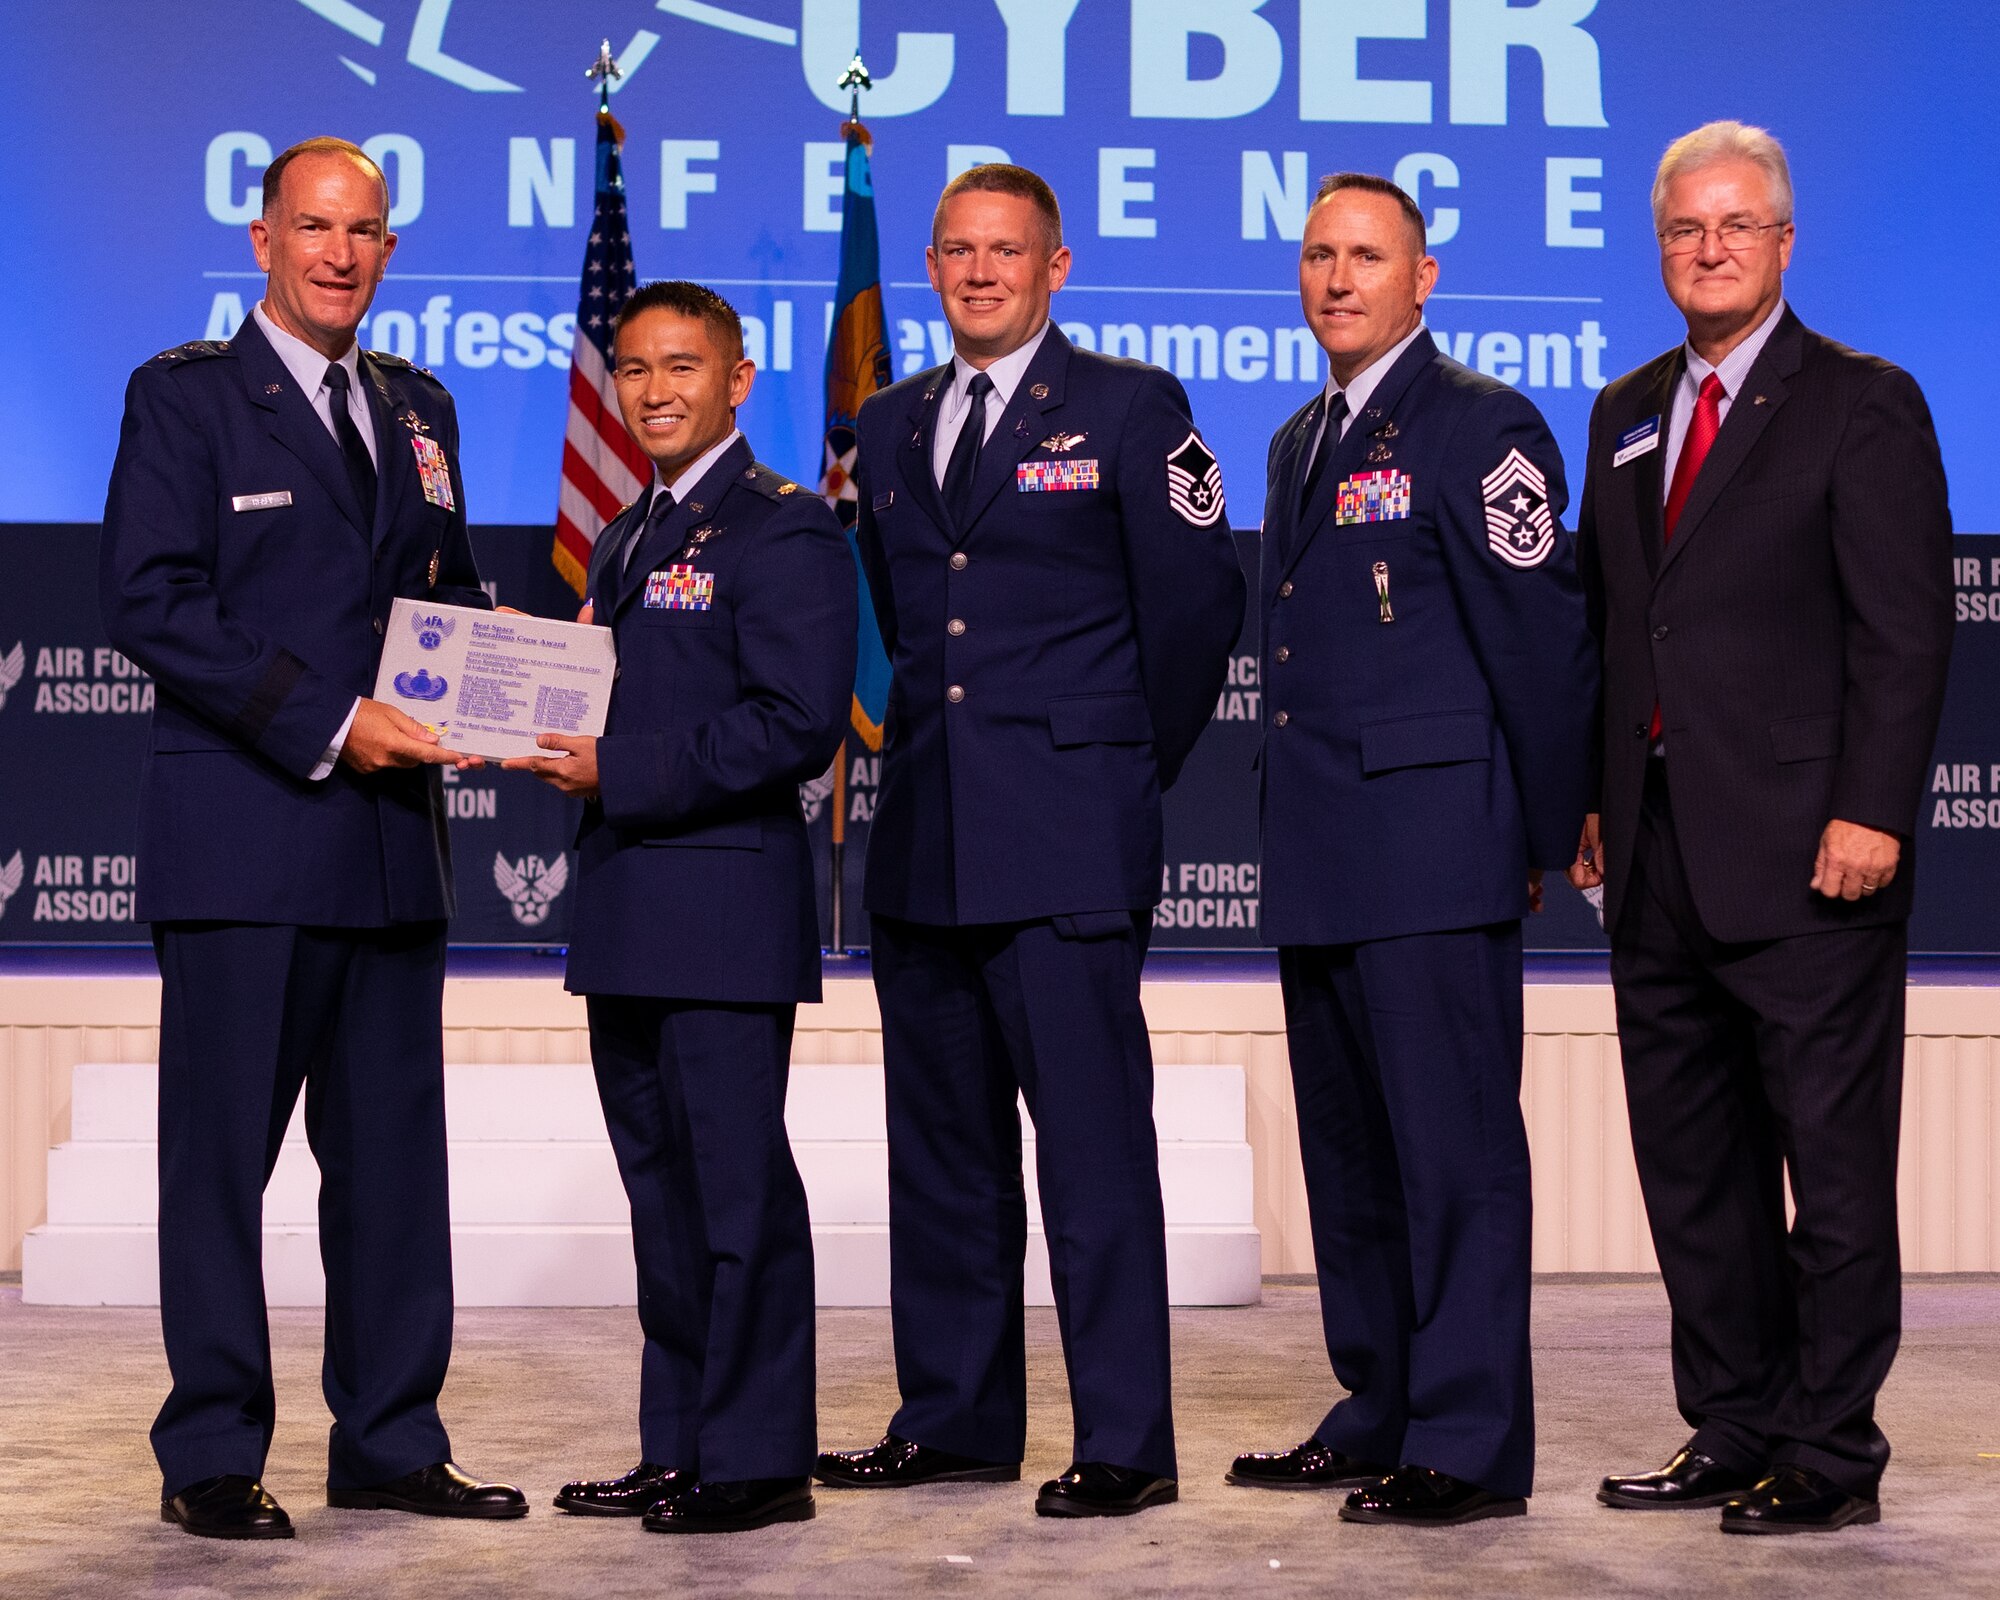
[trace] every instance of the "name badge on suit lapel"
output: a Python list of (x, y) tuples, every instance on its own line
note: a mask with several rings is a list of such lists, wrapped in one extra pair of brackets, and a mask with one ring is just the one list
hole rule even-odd
[(1613, 468), (1621, 467), (1630, 461), (1658, 449), (1661, 442), (1661, 417), (1657, 414), (1642, 421), (1620, 434), (1612, 460)]

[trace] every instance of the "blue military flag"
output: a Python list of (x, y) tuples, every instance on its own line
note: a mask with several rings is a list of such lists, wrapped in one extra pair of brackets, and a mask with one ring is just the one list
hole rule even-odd
[[(870, 163), (870, 137), (860, 121), (852, 118), (843, 126), (846, 148), (841, 244), (834, 314), (826, 366), (826, 420), (820, 493), (839, 518), (854, 550), (859, 500), (853, 477), (857, 445), (856, 420), (863, 401), (891, 380), (880, 285), (879, 242)], [(880, 751), (891, 670), (855, 549), (855, 559), (862, 590), (856, 675), (851, 712), (852, 727), (870, 751)]]

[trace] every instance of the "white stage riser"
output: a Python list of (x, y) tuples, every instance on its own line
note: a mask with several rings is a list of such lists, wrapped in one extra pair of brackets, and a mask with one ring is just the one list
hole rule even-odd
[[(592, 1072), (587, 1062), (521, 1065), (451, 1064), (446, 1067), (447, 1137), (454, 1143), (477, 1140), (605, 1140), (605, 1127)], [(886, 1136), (883, 1078), (880, 1063), (793, 1064), (786, 1107), (787, 1131), (793, 1140), (883, 1140)], [(1162, 1140), (1239, 1141), (1245, 1138), (1245, 1073), (1239, 1064), (1167, 1063), (1156, 1068), (1155, 1119), (1157, 1136)], [(71, 1141), (153, 1141), (157, 1132), (157, 1067), (151, 1062), (82, 1062), (72, 1070)], [(286, 1136), (289, 1141), (304, 1141), (303, 1105), (295, 1108)], [(1033, 1137), (1024, 1111), (1024, 1131)]]
[[(448, 1154), (453, 1219), (474, 1226), (546, 1225), (615, 1226), (625, 1224), (630, 1213), (610, 1146), (596, 1141), (483, 1141), (451, 1144)], [(48, 1205), (49, 1226), (152, 1225), (158, 1208), (156, 1147), (148, 1142), (74, 1141), (50, 1153)], [(1196, 1225), (1251, 1226), (1253, 1171), (1248, 1143), (1161, 1142), (1161, 1186), (1168, 1221)], [(815, 1220), (831, 1225), (884, 1225), (889, 1221), (886, 1141), (794, 1141), (792, 1146)], [(307, 1145), (285, 1145), (265, 1194), (266, 1227), (314, 1226), (318, 1217), (319, 1172)], [(1040, 1224), (1040, 1201), (1034, 1178), (1034, 1142), (1023, 1144), (1030, 1221)]]
[[(614, 1306), (635, 1304), (636, 1286), (629, 1231), (623, 1227), (478, 1227), (453, 1227), (454, 1290), (460, 1306)], [(34, 1230), (25, 1241), (24, 1301), (34, 1304), (147, 1306), (159, 1303), (156, 1235), (152, 1227), (50, 1227)], [(1254, 1227), (1168, 1226), (1167, 1235), (1169, 1298), (1176, 1305), (1250, 1305), (1261, 1299), (1260, 1240)], [(818, 1304), (824, 1307), (881, 1307), (889, 1302), (889, 1247), (887, 1226), (826, 1226), (813, 1228)], [(317, 1229), (266, 1227), (264, 1261), (267, 1301), (274, 1306), (315, 1306), (325, 1303)], [(1025, 1297), (1030, 1305), (1052, 1305), (1045, 1237), (1037, 1228), (1029, 1234), (1025, 1271)]]

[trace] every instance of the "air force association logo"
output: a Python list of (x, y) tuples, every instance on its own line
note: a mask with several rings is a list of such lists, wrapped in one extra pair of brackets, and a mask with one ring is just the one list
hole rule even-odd
[(0, 917), (4, 917), (8, 903), (24, 882), (24, 858), (21, 850), (16, 849), (10, 860), (0, 867)]
[[(411, 623), (420, 647), (427, 651), (438, 649), (455, 631), (458, 619), (434, 614), (429, 615), (417, 614), (412, 616)], [(431, 579), (435, 582), (435, 568)]]
[(1191, 433), (1166, 459), (1168, 501), (1173, 509), (1196, 527), (1210, 527), (1219, 522), (1224, 512), (1223, 484), (1217, 459), (1196, 432)]
[(1547, 485), (1542, 472), (1516, 447), (1481, 482), (1489, 548), (1501, 561), (1523, 570), (1540, 565), (1549, 555), (1555, 546), (1555, 525), (1547, 503)]
[(559, 854), (551, 863), (531, 853), (510, 864), (503, 854), (496, 852), (493, 873), (495, 885), (508, 901), (514, 918), (523, 926), (534, 927), (546, 922), (552, 904), (562, 893), (568, 882), (569, 868), (567, 857)]
[(0, 656), (0, 709), (4, 709), (8, 693), (19, 684), (25, 672), (24, 642), (18, 640), (11, 650)]

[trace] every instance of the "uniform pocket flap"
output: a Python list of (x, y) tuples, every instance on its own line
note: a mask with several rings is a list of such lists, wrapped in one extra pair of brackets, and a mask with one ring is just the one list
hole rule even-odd
[(643, 843), (649, 847), (730, 848), (761, 850), (763, 845), (763, 820), (757, 816), (716, 822), (669, 835), (644, 838)]
[(1364, 725), (1360, 732), (1363, 773), (1372, 773), (1411, 766), (1441, 764), (1491, 759), (1492, 719), (1484, 712), (1446, 712), (1380, 721)]
[(1773, 723), (1769, 729), (1774, 758), (1779, 764), (1831, 758), (1840, 754), (1842, 747), (1841, 718), (1836, 714), (1787, 719)]
[(1136, 693), (1065, 696), (1049, 701), (1048, 714), (1053, 743), (1059, 748), (1094, 743), (1151, 744), (1154, 734), (1149, 711), (1143, 696)]

